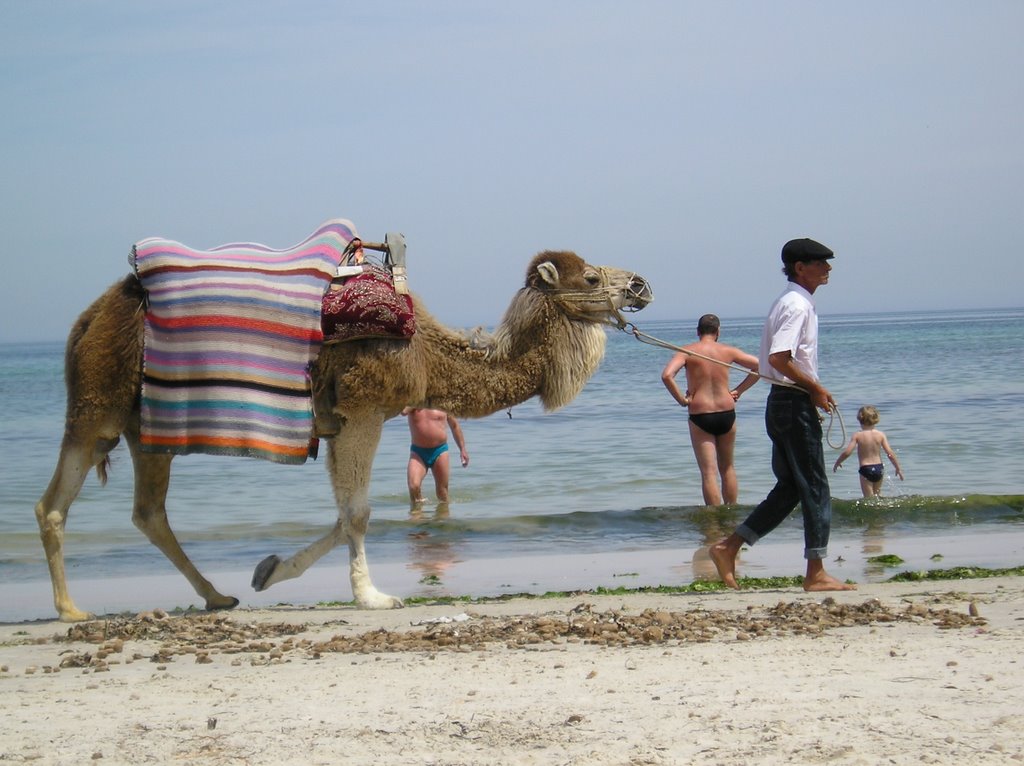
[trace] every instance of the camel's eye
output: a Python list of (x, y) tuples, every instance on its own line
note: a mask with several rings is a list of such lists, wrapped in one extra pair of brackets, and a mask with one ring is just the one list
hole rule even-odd
[(589, 271), (583, 276), (588, 285), (592, 287), (597, 287), (600, 283), (600, 275), (593, 271)]

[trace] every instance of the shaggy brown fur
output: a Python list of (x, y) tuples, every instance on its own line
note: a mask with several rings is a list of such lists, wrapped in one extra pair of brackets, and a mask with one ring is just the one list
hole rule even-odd
[[(372, 608), (401, 606), (401, 600), (377, 591), (370, 582), (363, 543), (370, 512), (367, 493), (373, 458), (384, 421), (408, 406), (438, 408), (462, 418), (482, 417), (539, 395), (546, 409), (559, 408), (576, 396), (603, 356), (605, 337), (603, 326), (622, 308), (641, 308), (652, 299), (648, 285), (633, 273), (590, 266), (573, 253), (545, 251), (532, 259), (525, 286), (518, 292), (496, 332), (482, 341), (444, 327), (415, 299), (418, 329), (412, 340), (362, 340), (324, 346), (312, 373), (317, 402), (329, 402), (340, 430), (329, 442), (328, 468), (339, 509), (339, 520), (329, 533), (285, 561), (273, 555), (259, 564), (252, 585), (258, 590), (299, 575), (328, 550), (343, 542), (349, 543), (352, 592), (358, 604)], [(62, 542), (68, 511), (90, 469), (96, 467), (104, 480), (107, 455), (123, 434), (131, 452), (135, 474), (134, 523), (188, 579), (209, 609), (234, 607), (238, 599), (220, 594), (197, 570), (182, 550), (167, 521), (165, 504), (172, 456), (145, 452), (139, 448), (139, 400), (141, 379), (144, 293), (136, 278), (129, 276), (103, 294), (75, 323), (66, 350), (67, 417), (60, 458), (53, 477), (35, 510), (51, 574), (55, 606), (62, 621), (82, 620), (91, 616), (77, 609), (67, 591)]]

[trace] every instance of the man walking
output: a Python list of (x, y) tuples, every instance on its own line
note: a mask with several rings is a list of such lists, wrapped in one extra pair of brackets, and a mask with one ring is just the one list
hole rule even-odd
[(836, 406), (832, 396), (819, 380), (817, 362), (818, 324), (813, 295), (818, 288), (828, 283), (834, 251), (813, 240), (805, 238), (788, 241), (782, 250), (783, 271), (789, 281), (786, 291), (773, 303), (765, 324), (759, 355), (759, 373), (774, 382), (767, 400), (765, 419), (767, 431), (772, 443), (772, 468), (777, 480), (775, 487), (730, 536), (711, 546), (709, 553), (721, 578), (729, 588), (739, 588), (735, 578), (735, 560), (743, 544), (754, 544), (777, 527), (800, 502), (804, 525), (806, 572), (803, 584), (804, 591), (828, 591), (856, 589), (826, 573), (823, 563), (830, 535), (831, 501), (823, 451), (821, 422), (816, 408), (827, 411)]

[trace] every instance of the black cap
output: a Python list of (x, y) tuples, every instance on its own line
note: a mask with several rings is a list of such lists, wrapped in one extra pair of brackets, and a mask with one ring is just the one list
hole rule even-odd
[(792, 239), (784, 245), (781, 252), (782, 261), (787, 264), (791, 264), (800, 261), (822, 260), (835, 258), (832, 250), (818, 242), (808, 238)]

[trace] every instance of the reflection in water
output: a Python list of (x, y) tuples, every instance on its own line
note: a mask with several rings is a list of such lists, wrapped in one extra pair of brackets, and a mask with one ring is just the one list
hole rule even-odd
[[(718, 581), (717, 570), (709, 555), (709, 547), (730, 534), (735, 528), (738, 522), (740, 510), (737, 506), (724, 505), (715, 507), (709, 506), (694, 508), (689, 518), (702, 543), (693, 553), (689, 571), (684, 573), (685, 566), (677, 568), (682, 576), (691, 576), (693, 580)], [(739, 564), (741, 559), (737, 555), (737, 566), (736, 575), (740, 576)]]
[(869, 521), (863, 533), (862, 551), (865, 561), (865, 574), (867, 578), (878, 578), (885, 574), (885, 565), (879, 562), (871, 562), (871, 558), (883, 555), (885, 539), (884, 533), (886, 525), (881, 519)]
[(890, 512), (899, 507), (900, 497), (891, 497), (874, 496), (857, 499), (847, 506), (833, 506), (833, 519), (845, 517), (851, 530), (863, 525), (861, 536), (861, 554), (859, 563), (862, 567), (866, 581), (879, 581), (886, 576), (887, 565), (878, 561), (869, 561), (886, 553), (886, 529), (890, 522)]
[(410, 510), (410, 519), (427, 523), (409, 533), (410, 547), (409, 568), (420, 571), (419, 582), (424, 585), (441, 585), (445, 572), (458, 562), (456, 557), (453, 542), (432, 530), (432, 527), (440, 528), (445, 520), (450, 517), (450, 508), (448, 502), (439, 502), (429, 520), (426, 516), (423, 503), (412, 503)]
[[(424, 512), (424, 502), (412, 502), (410, 506), (409, 519), (416, 521), (423, 521), (427, 518)], [(431, 519), (435, 521), (446, 519), (450, 517), (450, 508), (448, 502), (438, 502)]]

